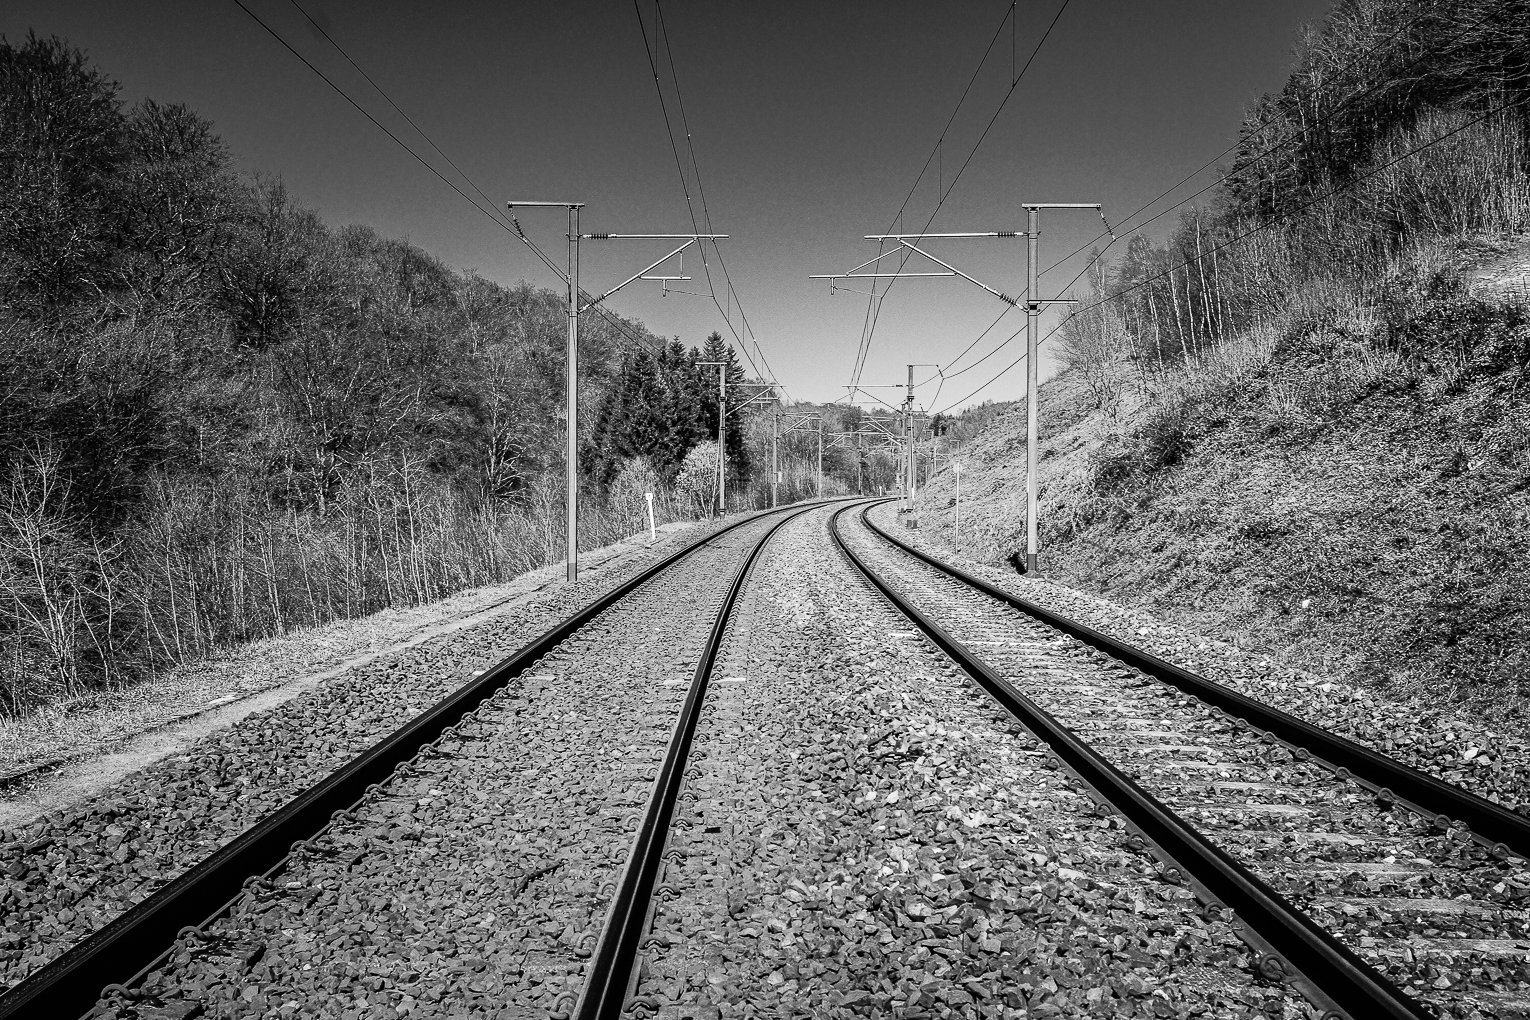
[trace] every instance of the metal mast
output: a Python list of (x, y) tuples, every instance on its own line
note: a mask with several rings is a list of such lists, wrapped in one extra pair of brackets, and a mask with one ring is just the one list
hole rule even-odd
[[(1028, 212), (1028, 259), (1026, 303), (1027, 323), (1027, 370), (1026, 403), (1027, 437), (1026, 548), (1025, 564), (1027, 573), (1035, 573), (1038, 568), (1038, 420), (1039, 402), (1038, 379), (1038, 320), (1042, 304), (1055, 302), (1039, 299), (1038, 259), (1039, 255), (1039, 210), (1044, 209), (1092, 209), (1100, 212), (1103, 221), (1102, 207), (1096, 203), (1022, 203)], [(1058, 303), (1066, 303), (1068, 299), (1053, 299)]]
[[(566, 352), (566, 412), (567, 440), (565, 472), (566, 476), (566, 579), (570, 584), (578, 580), (578, 493), (579, 477), (577, 420), (578, 368), (578, 315), (599, 304), (637, 279), (666, 281), (689, 279), (683, 276), (650, 276), (650, 271), (704, 239), (727, 238), (720, 234), (580, 234), (579, 215), (584, 202), (509, 201), (506, 207), (566, 208), (568, 213), (568, 266), (565, 280), (567, 291), (568, 338)], [(685, 239), (682, 245), (599, 296), (580, 305), (582, 293), (578, 285), (580, 239)], [(556, 269), (526, 236), (512, 216), (518, 234), (555, 273)]]
[(566, 468), (566, 580), (570, 583), (577, 581), (578, 561), (577, 505), (578, 497), (578, 434), (577, 430), (578, 382), (579, 220), (580, 204), (570, 204), (568, 208), (569, 225), (568, 240), (568, 317), (566, 407), (567, 437)]

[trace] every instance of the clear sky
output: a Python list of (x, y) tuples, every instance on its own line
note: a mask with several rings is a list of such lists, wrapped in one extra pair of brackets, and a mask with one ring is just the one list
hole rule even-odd
[[(1007, 11), (1008, 2), (713, 2), (661, 0), (708, 209), (754, 337), (788, 393), (800, 401), (842, 397), (855, 360), (868, 302), (807, 275), (847, 270), (877, 254), (864, 234), (886, 232)], [(941, 185), (951, 189), (931, 230), (1023, 230), (1023, 202), (1100, 202), (1115, 223), (1231, 144), (1246, 107), (1283, 84), (1300, 24), (1322, 19), (1329, 0), (1068, 0), (1021, 0), (945, 138), (940, 156), (910, 199), (900, 230), (922, 229)], [(407, 3), (390, 0), (300, 0), (305, 8), (490, 197), (584, 201), (583, 229), (596, 232), (684, 232), (692, 228), (634, 5), (621, 0)], [(125, 100), (184, 101), (213, 121), (245, 170), (278, 174), (332, 225), (362, 222), (500, 282), (558, 283), (524, 247), (427, 172), (257, 25), (233, 0), (10, 0), (0, 8), (0, 32), (16, 42), (30, 29), (67, 38), (122, 84)], [(949, 363), (1005, 306), (961, 279), (902, 280), (880, 310), (862, 384), (902, 382), (905, 362)], [(612, 307), (693, 344), (713, 330), (746, 333), (730, 300), (731, 326), (709, 298), (661, 293), (651, 282), (624, 289)], [(243, 1), (406, 141), (419, 140), (286, 0)], [(1012, 296), (1024, 290), (1024, 240), (943, 241), (940, 256)], [(580, 282), (598, 294), (668, 250), (639, 241), (586, 243)], [(1101, 231), (1093, 212), (1044, 213), (1041, 264), (1048, 265)], [(968, 373), (920, 391), (922, 405), (945, 406), (987, 380), (1020, 352), (1021, 337)], [(1061, 6), (1056, 25), (954, 188), (950, 184), (1010, 86), (1011, 48), (1022, 65)], [(562, 213), (526, 211), (521, 223), (562, 262)], [(952, 371), (967, 365), (1024, 325), (1014, 311)], [(1019, 367), (974, 398), (1014, 399), (1024, 391)], [(663, 83), (682, 158), (689, 164), (667, 65)], [(1043, 278), (1043, 294), (1066, 283), (1083, 264), (1075, 260)], [(706, 290), (699, 260), (687, 256), (688, 290)], [(653, 45), (654, 0), (639, 0)]]

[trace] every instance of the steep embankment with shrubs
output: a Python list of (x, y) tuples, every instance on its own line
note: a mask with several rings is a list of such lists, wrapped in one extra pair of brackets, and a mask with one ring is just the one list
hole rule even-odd
[[(1081, 309), (1054, 336), (1065, 370), (1042, 390), (1042, 568), (1051, 576), (1298, 665), (1349, 679), (1518, 711), (1530, 686), (1530, 316), (1524, 277), (1530, 191), (1526, 168), (1526, 19), (1503, 5), (1393, 2), (1339, 4), (1323, 30), (1307, 34), (1286, 90), (1261, 102), (1244, 127), (1244, 145), (1214, 210), (1189, 213), (1162, 247), (1134, 237), (1120, 261), (1095, 274)], [(997, 563), (1023, 543), (1023, 417), (1011, 412), (969, 443), (963, 480), (963, 543), (969, 553)], [(924, 493), (925, 526), (949, 537), (952, 480), (944, 471)]]
[[(1109, 416), (1092, 406), (1088, 390), (1071, 373), (1042, 388), (1042, 563), (1045, 574), (1295, 665), (1355, 680), (1513, 704), (1530, 690), (1530, 405), (1523, 378), (1530, 351), (1530, 315), (1521, 303), (1462, 294), (1448, 301), (1425, 301), (1403, 327), (1422, 348), (1409, 356), (1377, 344), (1364, 320), (1302, 322), (1230, 346)], [(968, 447), (963, 480), (963, 544), (968, 554), (997, 563), (1023, 543), (1023, 413), (1016, 411), (993, 423)], [(923, 492), (924, 527), (951, 539), (953, 480), (944, 472)]]

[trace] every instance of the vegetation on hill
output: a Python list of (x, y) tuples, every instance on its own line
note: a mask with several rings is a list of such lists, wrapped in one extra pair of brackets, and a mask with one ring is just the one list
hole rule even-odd
[[(214, 651), (231, 642), (483, 585), (562, 557), (564, 310), (558, 294), (528, 286), (503, 287), (363, 226), (329, 227), (274, 178), (241, 179), (212, 125), (184, 105), (145, 100), (124, 110), (117, 84), (62, 40), (32, 37), (0, 44), (0, 712), (66, 696)], [(665, 516), (706, 511), (715, 456), (716, 374), (696, 360), (729, 360), (730, 403), (746, 389), (732, 352), (715, 333), (701, 350), (654, 338), (641, 324), (589, 312), (581, 324), (582, 544), (594, 545), (640, 530), (643, 491), (656, 491)], [(770, 448), (750, 410), (733, 416), (728, 452), (735, 507), (759, 505)], [(795, 495), (801, 495), (801, 435), (793, 440)]]
[[(1424, 692), (1518, 704), (1530, 671), (1530, 392), (1530, 308), (1524, 286), (1482, 286), (1476, 267), (1525, 250), (1530, 217), (1530, 9), (1521, 1), (1341, 0), (1323, 26), (1305, 31), (1284, 90), (1257, 103), (1243, 126), (1241, 149), (1214, 206), (1186, 213), (1162, 246), (1137, 235), (1109, 270), (1095, 269), (1082, 305), (1053, 338), (1065, 370), (1042, 390), (1043, 568), (1055, 576), (1313, 668)], [(1023, 418), (1002, 417), (973, 443), (964, 483), (964, 546), (998, 562), (1023, 542)], [(954, 492), (944, 475), (926, 492), (925, 507), (945, 508)], [(950, 513), (942, 508), (926, 525), (949, 533)]]

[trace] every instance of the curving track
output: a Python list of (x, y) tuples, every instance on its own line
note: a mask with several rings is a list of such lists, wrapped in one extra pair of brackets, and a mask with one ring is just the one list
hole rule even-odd
[[(1173, 1016), (1274, 1017), (1530, 1016), (1530, 873), (1521, 857), (1530, 829), (1509, 813), (1093, 633), (943, 566), (873, 527), (863, 505), (795, 507), (742, 521), (648, 567), (349, 761), (67, 953), (39, 965), (0, 1001), (0, 1016), (226, 1017), (494, 1016), (572, 1018)], [(154, 852), (126, 823), (103, 875)], [(267, 740), (277, 761), (291, 762), (287, 738), (330, 746), (313, 726)], [(168, 800), (190, 822), (195, 804)]]
[(701, 708), (663, 868), (647, 899), (647, 933), (603, 992), (586, 997), (587, 1017), (972, 1016), (1071, 1015), (1103, 1011), (1125, 1016), (1308, 1016), (1279, 981), (1269, 979), (1224, 918), (1202, 913), (1190, 891), (1164, 877), (1116, 819), (1098, 817), (1086, 786), (1061, 771), (1035, 743), (1016, 741), (1017, 728), (861, 581), (827, 541), (828, 510), (818, 510), (785, 528), (751, 578), (721, 653), (711, 696)]
[[(1230, 859), (1272, 897), (1318, 931), (1283, 933), (1245, 918), (1290, 964), (1325, 935), (1338, 945), (1328, 956), (1351, 969), (1350, 980), (1377, 998), (1371, 1005), (1353, 987), (1326, 999), (1356, 1015), (1530, 1016), (1530, 872), (1519, 854), (1526, 844), (1524, 820), (1476, 798), (1332, 736), (1304, 731), (1265, 709), (1256, 727), (1245, 720), (1262, 708), (1194, 677), (1158, 670), (1162, 664), (1131, 649), (1110, 648), (1133, 666), (1079, 641), (1097, 636), (1066, 621), (1038, 619), (1032, 607), (901, 545), (884, 529), (873, 529), (863, 513), (844, 529), (847, 548), (898, 595), (915, 605), (978, 668), (990, 671), (1131, 780), (1133, 785)], [(1180, 857), (1206, 896), (1202, 865)], [(1322, 1002), (1335, 977), (1328, 974), (1311, 989)], [(1461, 817), (1481, 818), (1487, 837), (1460, 823)]]

